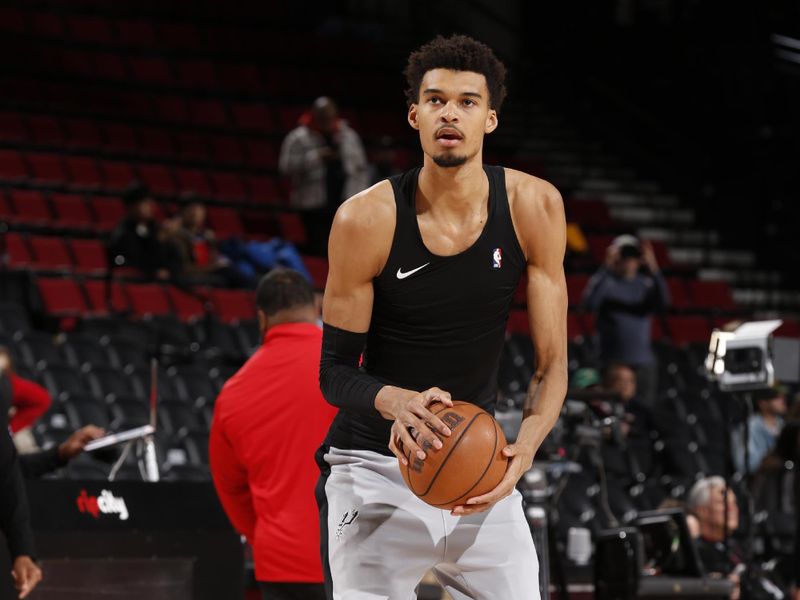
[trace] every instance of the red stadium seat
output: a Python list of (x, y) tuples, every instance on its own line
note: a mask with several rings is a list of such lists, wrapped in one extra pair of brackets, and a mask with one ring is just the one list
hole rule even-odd
[(217, 238), (222, 239), (230, 237), (242, 237), (244, 233), (244, 227), (237, 211), (231, 208), (223, 207), (207, 207), (207, 213), (208, 225), (214, 232)]
[(210, 175), (216, 194), (219, 198), (238, 200), (244, 199), (247, 195), (241, 178), (237, 173), (214, 171)]
[(14, 7), (4, 7), (0, 7), (0, 22), (4, 31), (12, 31), (16, 33), (26, 33), (27, 28), (26, 24), (25, 13), (21, 9)]
[(591, 230), (608, 230), (614, 227), (614, 222), (609, 212), (607, 204), (602, 200), (572, 200), (567, 203), (567, 213), (569, 222), (578, 222), (583, 228)]
[(95, 217), (95, 227), (101, 231), (110, 231), (116, 228), (120, 221), (125, 217), (126, 211), (123, 203), (119, 198), (111, 197), (100, 197), (96, 196), (91, 199), (91, 204)]
[(37, 287), (46, 313), (57, 316), (74, 316), (81, 315), (87, 311), (86, 302), (79, 286), (72, 278), (38, 278)]
[(17, 142), (27, 140), (29, 135), (25, 122), (20, 113), (2, 111), (0, 114), (0, 139)]
[(56, 227), (83, 229), (90, 229), (93, 225), (93, 220), (88, 208), (82, 196), (71, 194), (51, 194), (51, 201), (56, 217), (55, 223)]
[(615, 237), (611, 235), (587, 235), (587, 240), (592, 258), (596, 264), (603, 264), (605, 260), (607, 249)]
[(201, 294), (193, 295), (174, 286), (167, 286), (167, 292), (168, 296), (180, 320), (185, 321), (190, 321), (204, 316), (205, 312), (204, 303), (199, 296), (206, 296), (207, 292)]
[(30, 115), (27, 120), (34, 141), (39, 144), (46, 145), (61, 145), (65, 142), (66, 136), (59, 119), (49, 115)]
[(202, 196), (207, 197), (212, 196), (211, 187), (205, 172), (197, 169), (176, 169), (175, 174), (177, 179), (179, 192), (182, 193), (193, 192)]
[[(305, 108), (300, 106), (283, 106), (279, 108), (280, 126), (282, 130), (288, 131), (296, 127), (298, 124), (299, 119), (305, 110)], [(385, 129), (388, 121), (382, 115), (376, 122), (377, 127), (369, 129), (375, 131), (381, 131), (381, 128)], [(389, 133), (387, 130), (385, 133)]]
[[(83, 282), (83, 287), (89, 302), (88, 309), (92, 314), (99, 315), (105, 315), (111, 312), (128, 312), (130, 309), (130, 304), (127, 296), (122, 286), (119, 282), (109, 282), (105, 280), (87, 280)], [(109, 284), (111, 285), (109, 298)], [(109, 299), (111, 302), (111, 306), (109, 306)]]
[(161, 22), (159, 25), (160, 40), (165, 47), (182, 50), (195, 51), (200, 51), (202, 46), (200, 34), (196, 25), (192, 23)]
[(65, 121), (65, 126), (70, 146), (81, 148), (98, 148), (102, 146), (102, 132), (95, 121), (88, 119), (70, 119)]
[(263, 104), (233, 104), (231, 108), (236, 125), (243, 130), (249, 131), (270, 132), (274, 131), (274, 121), (271, 112), (267, 106)]
[(711, 330), (711, 325), (706, 317), (691, 315), (685, 316), (671, 316), (667, 317), (667, 326), (672, 340), (675, 345), (683, 345), (688, 343), (705, 342), (709, 341)]
[(68, 180), (61, 155), (55, 154), (48, 154), (28, 153), (27, 158), (31, 168), (34, 181), (45, 183), (63, 182)]
[(248, 140), (246, 144), (248, 159), (248, 163), (253, 166), (261, 168), (277, 169), (278, 163), (278, 154), (274, 144), (260, 140)]
[(666, 280), (669, 290), (671, 299), (671, 304), (672, 308), (680, 310), (688, 309), (692, 307), (685, 282), (683, 279), (675, 277), (668, 277)]
[(172, 75), (168, 64), (164, 59), (151, 57), (133, 57), (128, 59), (129, 65), (134, 79), (139, 82), (151, 84), (157, 84), (167, 86), (172, 82)]
[(37, 268), (51, 270), (71, 270), (74, 264), (64, 241), (62, 237), (48, 236), (30, 236), (29, 241), (32, 252), (34, 263)]
[(570, 307), (576, 307), (580, 305), (582, 296), (591, 276), (580, 274), (575, 275), (568, 275), (566, 278), (568, 297), (568, 303)]
[(244, 162), (244, 154), (241, 144), (237, 138), (230, 136), (215, 136), (210, 139), (211, 145), (211, 153), (214, 163), (219, 164), (240, 164)]
[(37, 34), (47, 37), (56, 38), (64, 37), (64, 26), (61, 16), (57, 14), (49, 12), (35, 12), (30, 14), (31, 29)]
[(101, 241), (97, 239), (73, 239), (69, 242), (73, 257), (75, 258), (75, 271), (86, 274), (101, 274), (106, 272), (108, 267), (107, 260), (107, 252), (105, 247)]
[(89, 16), (71, 16), (66, 18), (67, 28), (73, 39), (83, 42), (89, 42), (108, 45), (113, 43), (114, 37), (110, 20), (101, 17)]
[(186, 102), (182, 97), (176, 96), (158, 96), (155, 101), (156, 107), (156, 113), (161, 120), (167, 123), (185, 123), (190, 119)]
[(0, 179), (11, 180), (26, 179), (29, 175), (27, 167), (20, 153), (13, 150), (0, 150)]
[(154, 127), (143, 127), (139, 129), (140, 141), (140, 145), (142, 152), (150, 156), (163, 157), (174, 157), (175, 152), (175, 147), (172, 138), (166, 129)]
[(155, 194), (172, 195), (176, 193), (176, 187), (171, 174), (168, 168), (160, 164), (139, 164), (138, 171), (142, 180)]
[(567, 315), (567, 325), (568, 339), (573, 340), (579, 338), (583, 336), (583, 332), (581, 326), (580, 321), (577, 315), (570, 311)]
[(102, 53), (95, 53), (95, 77), (101, 79), (105, 79), (113, 81), (121, 81), (129, 79), (128, 71), (120, 55), (104, 52)]
[(774, 335), (777, 337), (785, 337), (800, 338), (800, 320), (784, 319), (782, 325), (775, 331)]
[(132, 311), (136, 316), (162, 316), (171, 314), (172, 312), (168, 296), (161, 285), (155, 284), (126, 284), (125, 289), (129, 297)]
[(204, 161), (208, 160), (209, 154), (209, 144), (208, 137), (204, 135), (191, 132), (184, 132), (177, 134), (177, 140), (178, 152), (184, 159)]
[(255, 306), (254, 293), (240, 290), (213, 289), (211, 292), (211, 300), (213, 304), (215, 312), (223, 322), (231, 322), (253, 318), (255, 314)]
[(527, 335), (530, 331), (528, 323), (528, 315), (527, 310), (511, 310), (508, 319), (506, 327), (507, 331), (511, 334), (520, 334)]
[(9, 268), (16, 269), (20, 269), (29, 268), (33, 261), (32, 255), (26, 239), (21, 235), (13, 232), (5, 234), (5, 248), (7, 256), (7, 264)]
[(281, 236), (285, 239), (297, 245), (302, 246), (307, 243), (307, 234), (303, 223), (298, 214), (287, 212), (283, 212), (278, 215), (278, 219), (281, 230)]
[(667, 246), (663, 241), (657, 240), (650, 240), (653, 250), (660, 268), (667, 269), (674, 266)]
[(269, 204), (271, 205), (280, 204), (280, 196), (274, 178), (266, 176), (256, 175), (247, 176), (247, 183), (250, 190), (250, 196), (251, 200), (258, 204)]
[(178, 81), (183, 85), (190, 88), (213, 89), (217, 86), (214, 63), (206, 60), (185, 60), (177, 63)]
[(240, 92), (244, 92), (258, 96), (264, 91), (264, 86), (257, 66), (250, 64), (241, 64), (219, 63), (217, 66), (217, 73), (219, 82), (224, 89)]
[(327, 259), (319, 257), (305, 256), (303, 259), (305, 265), (311, 276), (314, 287), (319, 290), (324, 289), (327, 281), (329, 266)]
[(12, 221), (28, 225), (41, 226), (49, 223), (52, 218), (52, 213), (42, 193), (34, 190), (12, 190), (10, 194), (11, 203), (15, 213)]
[(81, 157), (66, 157), (67, 167), (71, 175), (71, 181), (72, 185), (85, 188), (96, 188), (100, 187), (102, 181), (102, 177), (95, 160), (91, 158)]
[(152, 24), (146, 20), (136, 20), (118, 19), (116, 23), (118, 34), (118, 39), (123, 45), (146, 48), (150, 49), (157, 46), (157, 40), (155, 30)]
[(105, 161), (101, 163), (101, 167), (104, 177), (106, 185), (109, 189), (116, 190), (122, 190), (129, 186), (136, 178), (134, 173), (129, 164), (125, 162), (113, 161)]
[(689, 282), (689, 295), (693, 308), (707, 309), (730, 310), (737, 308), (727, 281), (707, 281), (693, 280)]
[(210, 100), (195, 100), (188, 105), (192, 123), (203, 126), (224, 127), (228, 124), (228, 118), (224, 104), (218, 101)]
[(122, 123), (108, 123), (103, 126), (105, 141), (105, 147), (115, 151), (127, 152), (132, 153), (138, 151), (138, 144), (135, 130), (132, 126)]

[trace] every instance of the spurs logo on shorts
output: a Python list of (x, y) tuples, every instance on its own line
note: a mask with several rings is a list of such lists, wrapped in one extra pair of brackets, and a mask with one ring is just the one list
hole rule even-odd
[(337, 527), (336, 534), (337, 540), (340, 540), (344, 532), (344, 528), (349, 525), (353, 523), (358, 516), (359, 512), (358, 510), (352, 509), (354, 510), (345, 512)]

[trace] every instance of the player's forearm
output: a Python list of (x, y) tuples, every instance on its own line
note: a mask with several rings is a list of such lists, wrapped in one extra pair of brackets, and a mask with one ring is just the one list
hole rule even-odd
[(555, 361), (546, 368), (534, 374), (531, 380), (523, 409), (523, 418), (518, 437), (518, 442), (523, 441), (530, 444), (534, 450), (538, 448), (554, 426), (559, 417), (567, 389), (567, 363), (565, 359)]

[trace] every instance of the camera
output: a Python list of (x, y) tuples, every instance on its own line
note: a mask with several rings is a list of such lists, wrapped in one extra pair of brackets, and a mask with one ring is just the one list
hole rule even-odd
[(746, 322), (725, 330), (715, 329), (711, 336), (705, 365), (707, 374), (710, 379), (718, 382), (720, 390), (726, 392), (748, 391), (766, 389), (774, 385), (776, 374), (773, 358), (774, 354), (772, 334), (782, 323), (781, 319), (764, 321)]

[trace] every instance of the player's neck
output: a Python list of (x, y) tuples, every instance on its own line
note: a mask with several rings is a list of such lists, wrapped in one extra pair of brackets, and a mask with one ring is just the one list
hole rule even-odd
[(485, 198), (485, 193), (480, 193), (487, 188), (488, 182), (483, 168), (481, 152), (459, 167), (441, 167), (435, 164), (432, 158), (425, 154), (423, 167), (419, 174), (418, 185), (424, 199), (429, 205), (445, 209), (457, 210), (472, 209), (476, 203), (482, 203)]

